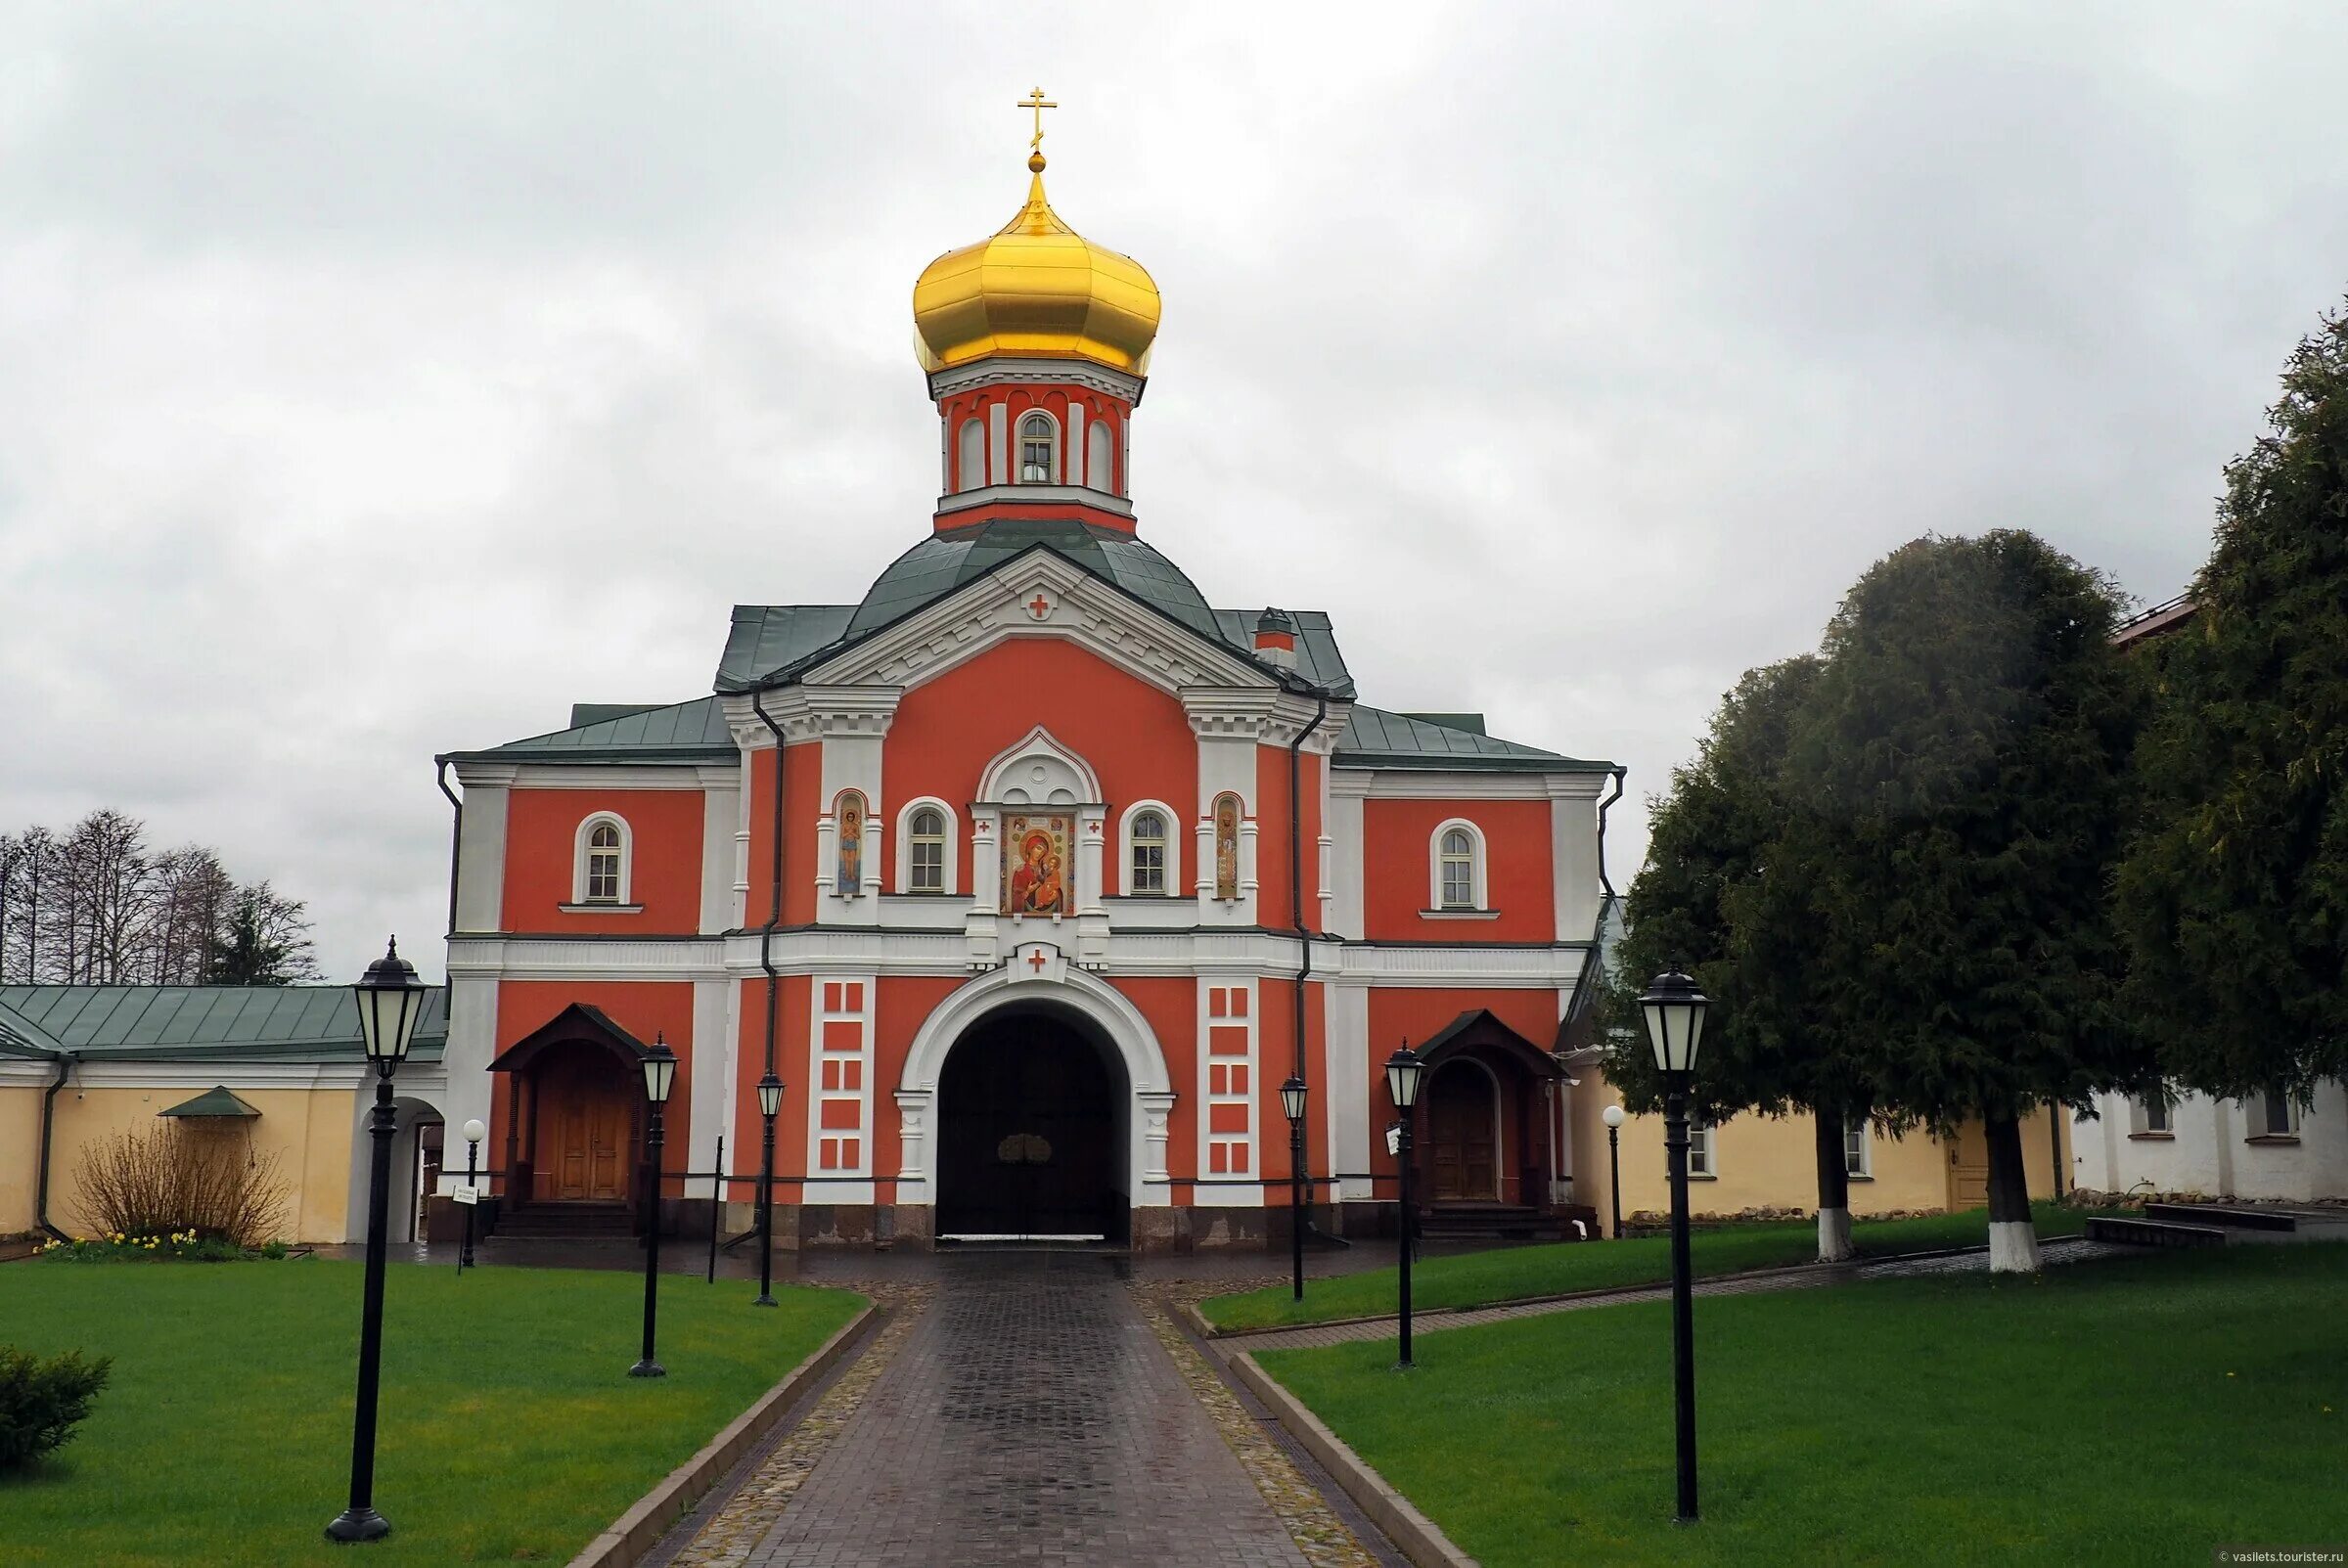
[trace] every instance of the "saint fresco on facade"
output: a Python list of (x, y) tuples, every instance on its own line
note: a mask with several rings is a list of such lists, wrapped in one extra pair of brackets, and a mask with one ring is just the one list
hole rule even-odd
[(842, 897), (856, 897), (861, 891), (861, 870), (866, 823), (865, 799), (857, 791), (849, 790), (839, 795), (835, 814), (837, 865), (835, 890)]
[(1020, 916), (1055, 916), (1067, 913), (1071, 905), (1070, 819), (1064, 815), (1014, 815), (1005, 819), (1005, 876), (1002, 913)]
[(1213, 808), (1215, 897), (1221, 900), (1236, 900), (1239, 896), (1239, 847), (1241, 803), (1237, 795), (1229, 792), (1216, 796)]

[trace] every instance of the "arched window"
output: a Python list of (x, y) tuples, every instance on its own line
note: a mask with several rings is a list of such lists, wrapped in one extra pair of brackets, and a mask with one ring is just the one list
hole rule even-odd
[(629, 908), (632, 876), (632, 836), (626, 820), (610, 812), (597, 812), (582, 820), (575, 832), (572, 903), (566, 907), (575, 909), (589, 906)]
[(1022, 419), (1019, 427), (1019, 453), (1018, 480), (1023, 484), (1045, 484), (1057, 482), (1057, 426), (1049, 415), (1032, 411)]
[(1168, 890), (1167, 867), (1168, 831), (1166, 816), (1154, 808), (1136, 813), (1131, 829), (1128, 892), (1137, 896), (1163, 896)]
[(973, 418), (965, 421), (961, 426), (959, 435), (957, 490), (968, 491), (983, 487), (988, 481), (985, 457), (985, 433), (983, 422)]
[(1086, 484), (1092, 489), (1112, 494), (1116, 493), (1113, 469), (1113, 432), (1106, 419), (1096, 419), (1087, 431), (1086, 444), (1088, 449)]
[(1437, 826), (1430, 837), (1429, 914), (1483, 914), (1489, 911), (1486, 875), (1486, 846), (1481, 829), (1465, 819), (1452, 819)]
[(606, 822), (597, 824), (590, 832), (588, 849), (586, 902), (619, 902), (622, 858), (619, 833), (615, 825)]
[(911, 817), (908, 890), (915, 893), (941, 893), (945, 890), (944, 875), (946, 837), (943, 815), (934, 807), (921, 807)]
[(893, 852), (893, 875), (889, 890), (899, 894), (952, 895), (959, 891), (960, 825), (958, 815), (948, 803), (936, 796), (922, 796), (906, 801), (896, 814)]

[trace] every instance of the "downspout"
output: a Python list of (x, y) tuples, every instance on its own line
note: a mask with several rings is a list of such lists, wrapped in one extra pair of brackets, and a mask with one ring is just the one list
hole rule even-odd
[[(1308, 1082), (1305, 1072), (1306, 985), (1311, 973), (1312, 932), (1303, 919), (1300, 755), (1303, 744), (1325, 722), (1329, 706), (1326, 694), (1319, 694), (1314, 719), (1299, 731), (1289, 745), (1289, 818), (1291, 922), (1299, 943), (1299, 969), (1294, 989), (1292, 1048), (1292, 1072), (1299, 1082)], [(1306, 1217), (1303, 1221), (1306, 1232), (1319, 1239), (1336, 1240), (1320, 1232)], [(1302, 1138), (1309, 1157), (1309, 1118)], [(1307, 1157), (1307, 1187), (1311, 1186)], [(1310, 1196), (1308, 1192), (1307, 1207), (1309, 1217)]]
[(780, 727), (763, 706), (763, 688), (752, 692), (752, 709), (774, 738), (777, 760), (771, 823), (772, 850), (770, 915), (761, 930), (760, 964), (766, 978), (766, 1010), (764, 1044), (764, 1072), (771, 1075), (775, 1073), (779, 1015), (779, 973), (771, 960), (771, 940), (780, 924), (783, 913), (784, 838), (785, 827), (783, 771), (785, 756), (785, 737)]
[(72, 1053), (60, 1054), (57, 1079), (43, 1094), (39, 1153), (36, 1181), (36, 1227), (59, 1242), (70, 1242), (72, 1238), (51, 1222), (48, 1215), (54, 1132), (54, 1103), (78, 1059)]
[(435, 757), (437, 785), (452, 806), (453, 813), (448, 900), (447, 931), (453, 935), (457, 929), (458, 897), (463, 809), (463, 801), (449, 787), (446, 777), (449, 758)]
[(1609, 809), (1623, 794), (1626, 770), (1618, 766), (1611, 771), (1611, 790), (1599, 801), (1597, 842), (1598, 870), (1603, 891), (1601, 904), (1589, 941), (1590, 958), (1582, 967), (1564, 1015), (1564, 1021), (1569, 1023), (1578, 1015), (1585, 1005), (1592, 975), (1595, 970), (1606, 913), (1618, 897), (1607, 874), (1605, 859), (1606, 817)]

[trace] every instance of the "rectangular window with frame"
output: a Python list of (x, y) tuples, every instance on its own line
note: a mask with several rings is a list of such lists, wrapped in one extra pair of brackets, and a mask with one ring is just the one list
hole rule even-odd
[(912, 891), (919, 893), (938, 893), (943, 891), (944, 845), (941, 838), (915, 837), (911, 845), (911, 868)]
[(2287, 1092), (2272, 1089), (2260, 1097), (2252, 1106), (2251, 1137), (2280, 1138), (2295, 1137), (2297, 1133), (2296, 1106)]
[(1872, 1123), (1867, 1117), (1846, 1124), (1844, 1131), (1844, 1147), (1846, 1178), (1872, 1179)]
[(1692, 1177), (1716, 1177), (1714, 1141), (1715, 1125), (1706, 1119), (1692, 1117), (1689, 1128), (1688, 1171)]
[(2137, 1101), (2140, 1124), (2138, 1131), (2147, 1134), (2164, 1135), (2173, 1133), (2171, 1106), (2164, 1094), (2157, 1092), (2142, 1098)]

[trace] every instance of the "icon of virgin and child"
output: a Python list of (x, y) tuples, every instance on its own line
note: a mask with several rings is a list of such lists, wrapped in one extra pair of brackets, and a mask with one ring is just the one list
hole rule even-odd
[(1019, 818), (1008, 824), (1007, 841), (1016, 848), (1016, 858), (1008, 871), (1002, 913), (1022, 916), (1056, 916), (1067, 913), (1070, 903), (1066, 857), (1067, 826), (1065, 818)]

